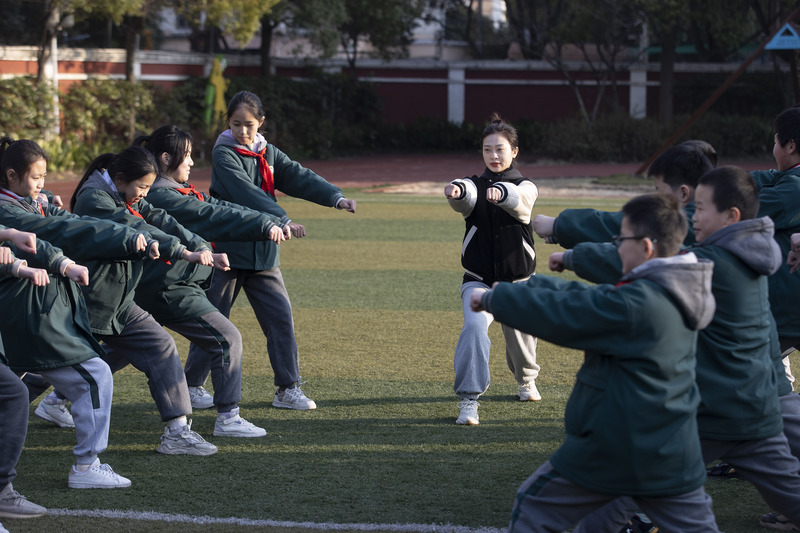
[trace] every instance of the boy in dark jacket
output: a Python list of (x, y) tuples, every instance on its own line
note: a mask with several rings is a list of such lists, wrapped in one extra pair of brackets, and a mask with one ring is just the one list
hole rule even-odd
[(687, 232), (688, 221), (674, 196), (653, 193), (632, 199), (624, 207), (620, 235), (615, 239), (625, 275), (617, 285), (589, 285), (537, 275), (522, 286), (499, 282), (493, 290), (472, 297), (472, 309), (490, 311), (496, 320), (559, 345), (587, 351), (565, 413), (567, 438), (560, 448), (518, 490), (509, 531), (560, 532), (573, 526), (583, 517), (621, 496), (629, 496), (666, 531), (697, 532), (717, 531), (710, 498), (703, 489), (705, 474), (697, 428), (697, 409), (700, 399), (695, 377), (696, 332), (710, 323), (716, 307), (711, 292), (712, 263), (698, 260), (694, 254), (676, 255)]
[[(684, 244), (691, 245), (696, 241), (691, 222), (691, 218), (694, 212), (694, 193), (699, 177), (716, 166), (716, 153), (711, 145), (703, 141), (694, 140), (685, 142), (670, 148), (653, 161), (648, 171), (648, 176), (653, 178), (656, 191), (676, 196), (690, 220), (689, 228)], [(534, 229), (539, 236), (568, 249), (582, 242), (609, 242), (612, 236), (618, 234), (623, 215), (622, 211), (612, 212), (593, 209), (565, 209), (556, 218), (538, 214), (533, 221)]]
[[(709, 326), (699, 333), (697, 351), (697, 381), (702, 399), (698, 412), (698, 426), (705, 463), (723, 459), (754, 484), (767, 502), (795, 521), (800, 513), (800, 462), (793, 456), (783, 430), (779, 394), (786, 389), (777, 385), (786, 382), (774, 340), (775, 327), (770, 313), (767, 292), (767, 277), (776, 271), (781, 263), (780, 251), (773, 237), (774, 225), (768, 217), (755, 218), (760, 208), (755, 184), (747, 172), (737, 167), (721, 167), (702, 176), (697, 187), (694, 221), (698, 244), (688, 250), (714, 263), (712, 290), (718, 305), (714, 318)], [(583, 244), (566, 253), (564, 263), (582, 277), (592, 281), (607, 282), (617, 280), (612, 268), (598, 268), (605, 262), (618, 267), (616, 259), (604, 245)], [(605, 510), (584, 521), (582, 530), (592, 532), (617, 531), (634, 505), (623, 500), (614, 504), (615, 511)]]

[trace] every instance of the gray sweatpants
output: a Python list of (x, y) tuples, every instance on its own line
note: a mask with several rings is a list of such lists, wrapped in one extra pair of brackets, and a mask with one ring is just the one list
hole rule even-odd
[[(274, 373), (274, 386), (292, 388), (299, 378), (299, 355), (294, 333), (294, 327), (290, 300), (279, 268), (263, 271), (232, 269), (228, 271), (216, 271), (207, 293), (208, 299), (226, 318), (230, 318), (230, 310), (240, 290), (244, 290), (261, 328), (267, 340), (267, 353)], [(193, 386), (201, 386), (207, 378), (212, 364), (199, 346), (192, 344), (187, 359), (185, 371), (188, 383)]]
[[(664, 533), (707, 533), (719, 531), (713, 513), (711, 499), (702, 487), (683, 494), (660, 497), (619, 497), (587, 490), (563, 478), (547, 461), (519, 487), (513, 508), (509, 529), (509, 533), (561, 533), (596, 511), (612, 502), (628, 499), (645, 512)], [(602, 531), (587, 528), (583, 531)], [(620, 531), (619, 526), (614, 532)]]
[(192, 319), (176, 322), (165, 323), (164, 326), (189, 339), (201, 359), (209, 363), (214, 391), (214, 403), (219, 413), (225, 413), (234, 409), (241, 399), (242, 371), (242, 338), (238, 329), (224, 316), (218, 310)]
[(6, 364), (0, 363), (0, 491), (16, 478), (16, 466), (21, 455), (27, 432), (29, 412), (29, 397), (27, 388), (16, 374)]
[[(488, 285), (476, 281), (462, 284), (461, 289), (462, 308), (464, 317), (464, 324), (456, 346), (454, 357), (454, 367), (455, 373), (454, 392), (463, 399), (476, 399), (488, 389), (490, 382), (489, 360), (491, 344), (487, 331), (493, 320), (493, 316), (487, 312), (472, 312), (469, 302), (471, 294), (475, 291), (485, 291), (489, 289)], [(537, 338), (502, 324), (506, 347), (506, 361), (518, 384), (534, 381), (538, 376), (540, 368), (536, 361), (536, 352)]]
[(98, 356), (78, 364), (49, 370), (39, 371), (41, 375), (72, 403), (71, 411), (75, 423), (77, 444), (73, 449), (77, 464), (89, 465), (107, 448), (110, 425), (110, 415), (113, 392), (113, 379), (109, 366)]
[[(783, 432), (771, 438), (745, 441), (722, 441), (701, 439), (704, 460), (706, 464), (718, 459), (728, 463), (736, 469), (742, 476), (753, 484), (770, 507), (786, 516), (792, 523), (800, 523), (800, 461), (791, 454), (788, 442)], [(617, 533), (630, 517), (638, 511), (636, 502), (628, 497), (623, 497), (595, 512), (581, 521), (581, 526), (575, 532)], [(646, 509), (639, 507), (662, 531), (668, 531), (663, 524)]]
[(97, 338), (105, 343), (106, 354), (103, 358), (114, 373), (130, 364), (147, 375), (149, 388), (163, 422), (182, 416), (189, 416), (192, 412), (190, 399), (181, 361), (174, 340), (149, 313), (134, 304), (120, 335), (96, 335)]

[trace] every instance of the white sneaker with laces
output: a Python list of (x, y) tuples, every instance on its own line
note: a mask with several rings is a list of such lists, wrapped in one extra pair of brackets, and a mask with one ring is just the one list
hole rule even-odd
[(68, 480), (68, 485), (71, 488), (84, 489), (94, 489), (123, 488), (131, 486), (131, 481), (128, 479), (115, 473), (108, 464), (101, 464), (97, 457), (86, 472), (79, 472), (74, 465), (71, 468)]
[(167, 426), (161, 438), (161, 444), (157, 447), (156, 451), (163, 454), (172, 455), (184, 455), (207, 456), (215, 454), (218, 450), (216, 446), (206, 441), (198, 434), (191, 430), (191, 421), (177, 430), (172, 432)]
[(69, 428), (74, 428), (75, 426), (73, 418), (66, 406), (68, 401), (67, 399), (61, 399), (52, 392), (41, 401), (34, 412), (39, 417), (60, 427)]
[(541, 396), (536, 386), (534, 381), (530, 381), (522, 384), (519, 384), (518, 389), (518, 393), (519, 401), (541, 401)]
[(214, 436), (249, 437), (263, 437), (267, 434), (266, 430), (253, 424), (242, 418), (239, 414), (239, 406), (227, 413), (220, 413), (217, 417), (213, 433)]
[(460, 402), (456, 405), (460, 408), (460, 414), (456, 421), (456, 424), (461, 425), (479, 425), (478, 408), (480, 404), (477, 400), (465, 399)]
[(213, 396), (202, 386), (195, 387), (191, 386), (188, 387), (192, 409), (207, 409), (214, 406)]
[(316, 403), (312, 400), (306, 397), (299, 385), (293, 388), (288, 388), (281, 392), (280, 390), (276, 392), (272, 405), (276, 407), (299, 410), (309, 410), (316, 409)]

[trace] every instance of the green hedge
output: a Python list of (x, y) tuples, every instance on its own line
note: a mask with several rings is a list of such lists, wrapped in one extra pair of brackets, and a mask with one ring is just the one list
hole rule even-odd
[[(117, 151), (127, 145), (134, 136), (147, 133), (159, 125), (173, 123), (191, 132), (195, 140), (196, 160), (208, 160), (217, 131), (207, 133), (203, 119), (206, 79), (193, 79), (170, 91), (147, 83), (133, 83), (125, 81), (93, 80), (73, 85), (67, 93), (60, 95), (61, 133), (59, 138), (43, 141), (53, 118), (51, 88), (35, 84), (31, 78), (0, 79), (0, 134), (40, 140), (50, 155), (52, 170), (80, 170), (103, 151)], [(313, 72), (308, 80), (298, 81), (282, 78), (232, 78), (226, 98), (245, 88), (261, 96), (266, 115), (266, 134), (269, 140), (296, 159), (336, 157), (385, 152), (477, 151), (482, 124), (454, 124), (442, 119), (417, 120), (408, 124), (382, 124), (380, 99), (370, 84), (353, 80), (347, 76)], [(591, 126), (579, 118), (564, 119), (553, 124), (521, 119), (514, 122), (520, 134), (520, 147), (525, 157), (570, 161), (602, 161), (633, 162), (646, 160), (688, 117), (682, 114), (666, 127), (654, 119), (634, 119), (623, 113), (600, 116)], [(771, 124), (773, 115), (742, 116), (735, 114), (707, 113), (677, 141), (693, 138), (709, 141), (722, 157), (769, 154), (772, 144)]]

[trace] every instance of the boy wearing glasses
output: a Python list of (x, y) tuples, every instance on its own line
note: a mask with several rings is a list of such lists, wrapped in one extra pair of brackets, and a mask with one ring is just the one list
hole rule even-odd
[(547, 462), (521, 485), (513, 509), (509, 531), (560, 532), (573, 526), (585, 516), (621, 496), (628, 496), (666, 531), (697, 532), (718, 532), (709, 497), (704, 490), (705, 473), (697, 429), (697, 410), (700, 398), (695, 380), (695, 353), (698, 330), (709, 324), (716, 308), (711, 291), (712, 264), (691, 253), (677, 256), (689, 224), (675, 197), (658, 193), (638, 196), (625, 204), (617, 251), (624, 275), (617, 285), (590, 285), (537, 275), (524, 284), (499, 283), (490, 291), (472, 297), (471, 306), (474, 311), (488, 310), (499, 322), (566, 347), (585, 351), (585, 358), (565, 412), (566, 440)]
[[(762, 496), (777, 512), (772, 514), (786, 523), (800, 521), (800, 462), (793, 455), (784, 432), (779, 396), (792, 391), (784, 372), (777, 344), (777, 335), (769, 308), (767, 277), (775, 272), (782, 263), (780, 249), (774, 238), (774, 224), (769, 217), (756, 218), (759, 212), (759, 199), (754, 181), (746, 171), (737, 167), (722, 167), (701, 176), (696, 191), (696, 210), (693, 218), (698, 244), (688, 250), (699, 257), (714, 262), (712, 290), (717, 306), (713, 321), (698, 334), (696, 378), (702, 401), (698, 411), (698, 426), (704, 462), (722, 459), (755, 485)], [(619, 278), (619, 263), (607, 244), (582, 244), (562, 255), (561, 262), (580, 276), (595, 282), (612, 282)], [(585, 519), (580, 530), (596, 532), (617, 531), (637, 508), (627, 497)], [(553, 257), (550, 264), (559, 263), (559, 257)], [(596, 268), (606, 261), (608, 268)], [(616, 265), (616, 277), (611, 273)]]

